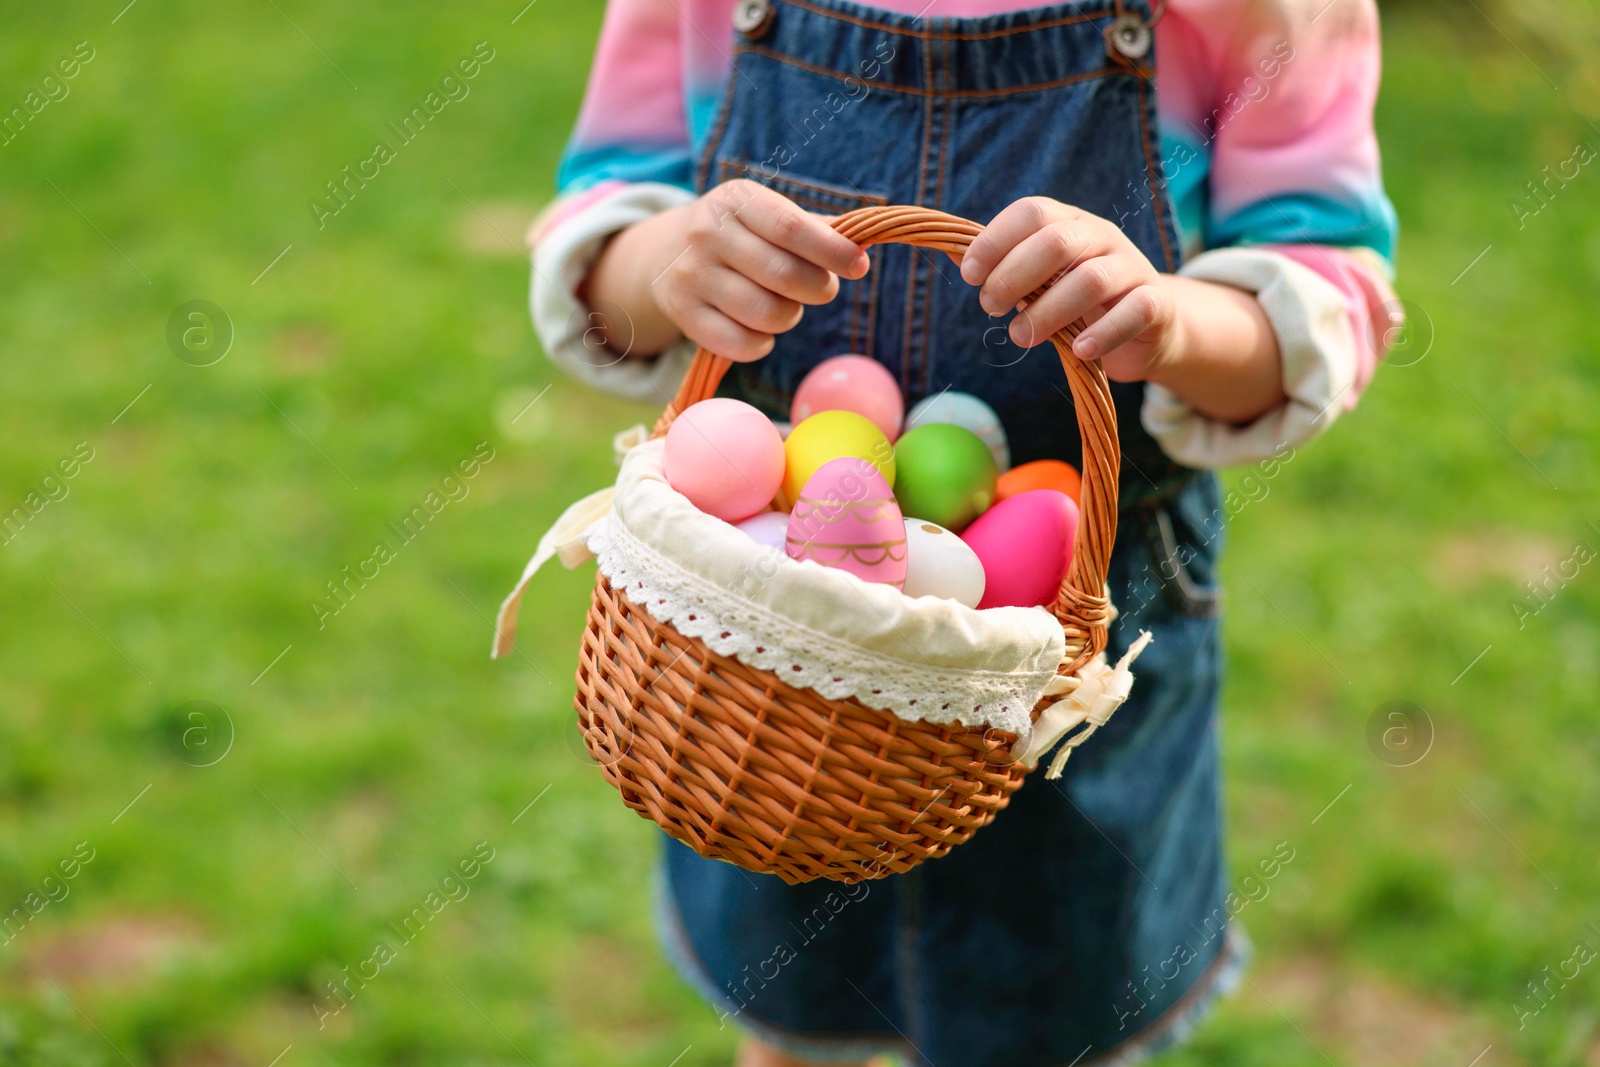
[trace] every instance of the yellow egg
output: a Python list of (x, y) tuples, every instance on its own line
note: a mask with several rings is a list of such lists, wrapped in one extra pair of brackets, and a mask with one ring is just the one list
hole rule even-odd
[(812, 415), (795, 426), (784, 442), (786, 465), (782, 489), (784, 496), (791, 501), (798, 499), (800, 491), (817, 469), (832, 460), (844, 457), (858, 458), (872, 463), (890, 486), (894, 484), (896, 467), (893, 447), (875, 424), (860, 414), (842, 410), (829, 410)]

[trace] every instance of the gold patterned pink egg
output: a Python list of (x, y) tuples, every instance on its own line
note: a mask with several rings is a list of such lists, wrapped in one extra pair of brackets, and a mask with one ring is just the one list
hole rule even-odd
[(906, 536), (902, 513), (885, 479), (871, 462), (855, 457), (841, 457), (822, 464), (804, 484), (790, 514), (785, 547), (789, 557), (843, 570), (862, 579), (903, 589), (907, 566)]

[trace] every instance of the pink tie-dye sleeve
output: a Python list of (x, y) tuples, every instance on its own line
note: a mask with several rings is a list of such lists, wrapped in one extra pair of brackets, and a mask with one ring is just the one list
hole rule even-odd
[(1329, 281), (1345, 298), (1357, 347), (1355, 385), (1342, 403), (1352, 406), (1393, 337), (1398, 306), (1389, 284), (1398, 225), (1383, 187), (1373, 114), (1381, 70), (1378, 12), (1373, 0), (1249, 0), (1217, 49), (1219, 86), (1226, 89), (1214, 114), (1209, 204), (1204, 223), (1205, 246), (1270, 245)]
[(1352, 409), (1374, 374), (1377, 364), (1394, 343), (1403, 320), (1399, 302), (1388, 282), (1385, 263), (1368, 250), (1311, 245), (1277, 245), (1269, 247), (1315, 272), (1338, 289), (1345, 300), (1356, 345), (1356, 364), (1352, 387), (1340, 402), (1345, 410)]
[(558, 169), (557, 184), (562, 197), (539, 225), (544, 233), (628, 183), (653, 182), (690, 187), (690, 135), (685, 99), (681, 16), (672, 0), (609, 0), (581, 110)]

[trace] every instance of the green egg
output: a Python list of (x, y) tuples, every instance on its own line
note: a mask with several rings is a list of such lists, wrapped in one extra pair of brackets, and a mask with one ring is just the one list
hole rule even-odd
[(995, 502), (997, 470), (992, 453), (980, 437), (963, 427), (946, 423), (928, 423), (904, 433), (894, 446), (896, 471), (894, 492), (904, 514), (917, 517), (958, 532)]

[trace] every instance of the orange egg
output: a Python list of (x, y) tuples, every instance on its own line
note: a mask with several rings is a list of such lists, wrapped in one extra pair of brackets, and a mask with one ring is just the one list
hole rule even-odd
[(1052, 459), (1043, 459), (1022, 464), (1007, 471), (998, 478), (996, 489), (997, 501), (1007, 499), (1029, 491), (1041, 489), (1053, 489), (1070, 497), (1075, 503), (1079, 502), (1081, 483), (1079, 472), (1071, 465), (1063, 461)]

